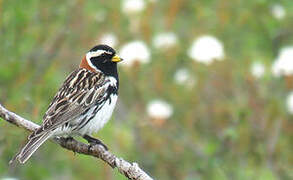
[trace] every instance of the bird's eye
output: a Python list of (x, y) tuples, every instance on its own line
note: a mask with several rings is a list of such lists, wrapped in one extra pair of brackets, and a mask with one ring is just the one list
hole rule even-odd
[(111, 60), (111, 59), (113, 55), (112, 54), (104, 53), (101, 55), (102, 60), (103, 58), (103, 63), (105, 63), (110, 60)]

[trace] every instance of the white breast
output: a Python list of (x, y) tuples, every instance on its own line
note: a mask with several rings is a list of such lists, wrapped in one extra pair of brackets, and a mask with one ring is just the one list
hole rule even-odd
[[(112, 94), (102, 107), (96, 114), (94, 118), (89, 121), (87, 125), (86, 125), (81, 129), (80, 129), (78, 133), (82, 135), (87, 134), (89, 135), (99, 130), (108, 122), (112, 115), (113, 111), (115, 107), (118, 96), (116, 94)], [(93, 108), (89, 110), (87, 114), (89, 114), (93, 113), (94, 109), (95, 108)]]

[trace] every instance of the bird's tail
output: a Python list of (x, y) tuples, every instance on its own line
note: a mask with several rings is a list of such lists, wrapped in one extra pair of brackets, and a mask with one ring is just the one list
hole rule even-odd
[(51, 132), (44, 132), (40, 135), (38, 135), (30, 137), (28, 141), (25, 146), (21, 149), (9, 163), (12, 164), (17, 160), (22, 164), (24, 164), (32, 155), (47, 139), (51, 137), (53, 133)]

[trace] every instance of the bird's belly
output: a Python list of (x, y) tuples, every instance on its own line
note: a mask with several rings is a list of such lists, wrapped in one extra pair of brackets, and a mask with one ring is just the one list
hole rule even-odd
[[(118, 96), (116, 95), (111, 95), (110, 97), (96, 114), (84, 127), (78, 130), (78, 134), (85, 135), (83, 134), (87, 134), (89, 135), (99, 130), (108, 122), (112, 115), (113, 111), (115, 107)], [(92, 116), (91, 115), (93, 112), (95, 108), (93, 108), (89, 110), (87, 114), (88, 118)]]

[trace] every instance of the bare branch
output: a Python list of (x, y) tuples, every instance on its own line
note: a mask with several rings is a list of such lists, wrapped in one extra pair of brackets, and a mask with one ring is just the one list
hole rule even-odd
[[(90, 146), (87, 144), (77, 141), (72, 138), (67, 138), (60, 137), (52, 139), (52, 140), (64, 148), (72, 151), (77, 153), (89, 155), (97, 158), (101, 159), (113, 168), (117, 168), (120, 173), (124, 175), (129, 179), (134, 180), (152, 180), (152, 178), (140, 168), (137, 163), (130, 163), (121, 158), (116, 157), (115, 155), (105, 149), (103, 146), (99, 145)], [(30, 121), (25, 119), (14, 113), (7, 110), (0, 103), (0, 117), (1, 117), (8, 122), (25, 129), (29, 131), (33, 131), (40, 127), (40, 126)]]

